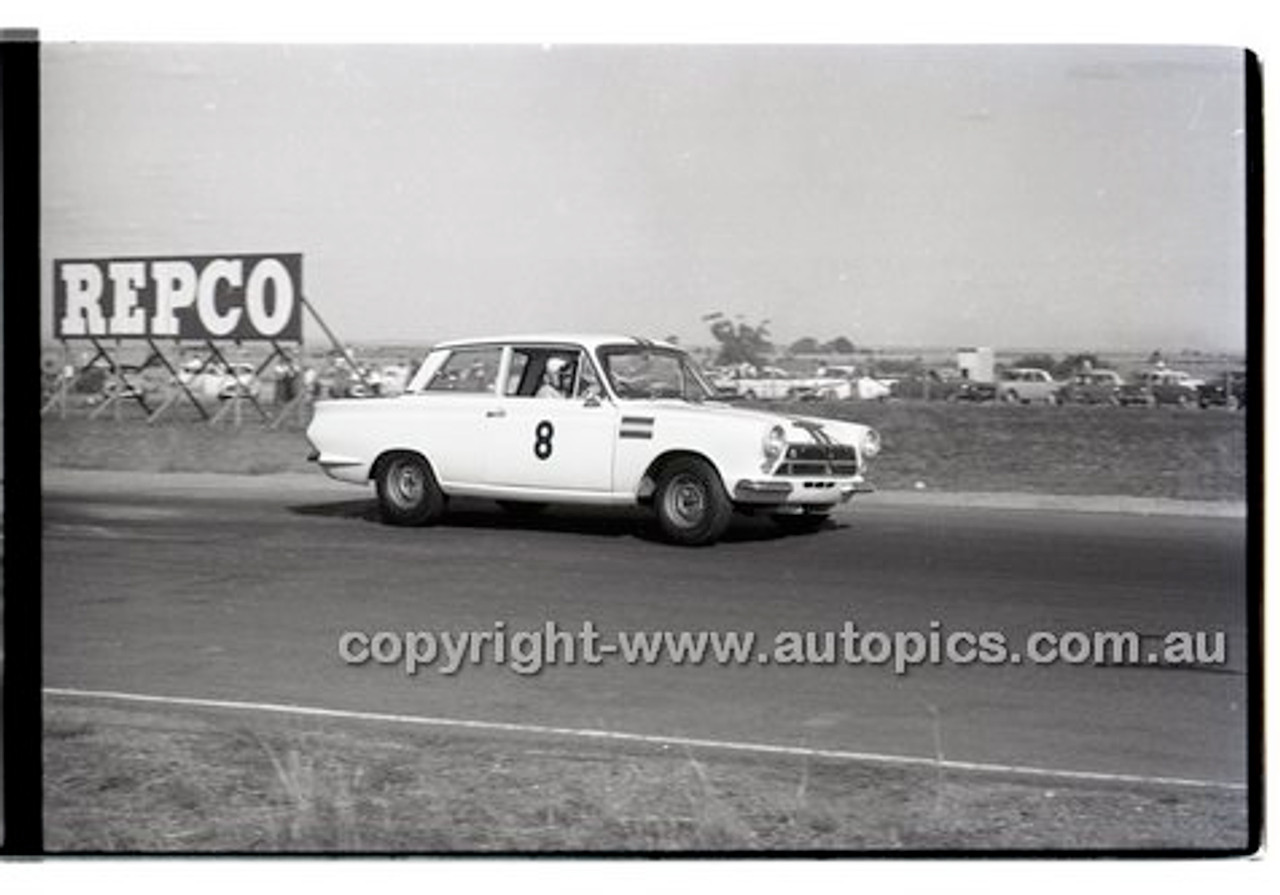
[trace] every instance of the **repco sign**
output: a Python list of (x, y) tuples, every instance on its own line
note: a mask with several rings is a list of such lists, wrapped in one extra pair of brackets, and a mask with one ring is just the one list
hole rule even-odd
[(54, 335), (59, 338), (89, 338), (215, 340), (251, 341), (256, 340), (301, 341), (301, 254), (281, 254), (61, 260), (54, 260)]

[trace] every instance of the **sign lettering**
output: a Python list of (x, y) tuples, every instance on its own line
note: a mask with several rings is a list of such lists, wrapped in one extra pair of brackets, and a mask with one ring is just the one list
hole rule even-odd
[(155, 338), (193, 340), (301, 341), (302, 257), (299, 253), (274, 255), (230, 255), (182, 257), (54, 260), (54, 335), (59, 338), (103, 337), (117, 339)]

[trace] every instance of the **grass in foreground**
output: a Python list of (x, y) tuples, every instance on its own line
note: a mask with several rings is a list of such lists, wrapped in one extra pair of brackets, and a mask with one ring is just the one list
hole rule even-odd
[(142, 711), (60, 702), (45, 703), (45, 845), (50, 851), (372, 851), (431, 852), (664, 851), (1096, 849), (1240, 849), (1246, 844), (1245, 794), (1166, 787), (1127, 787), (1005, 778), (841, 762), (583, 744), (529, 737), (494, 738), (375, 726), (332, 725), (197, 711)]

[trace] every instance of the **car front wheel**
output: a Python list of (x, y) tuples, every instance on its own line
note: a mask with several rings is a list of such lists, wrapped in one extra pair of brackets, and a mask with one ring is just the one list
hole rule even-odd
[(732, 516), (732, 506), (716, 471), (706, 461), (693, 457), (675, 459), (665, 467), (658, 477), (654, 495), (654, 504), (657, 521), (664, 535), (674, 543), (690, 546), (701, 546), (713, 543), (726, 531)]
[(375, 477), (379, 505), (383, 520), (395, 525), (412, 526), (426, 525), (437, 521), (445, 511), (447, 499), (438, 484), (431, 468), (425, 459), (415, 454), (401, 453), (385, 458), (379, 465)]

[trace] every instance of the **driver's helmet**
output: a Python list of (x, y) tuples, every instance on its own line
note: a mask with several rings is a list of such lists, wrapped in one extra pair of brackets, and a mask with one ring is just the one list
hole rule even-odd
[(553, 356), (547, 360), (544, 369), (544, 381), (567, 395), (572, 386), (573, 374), (573, 365), (571, 361), (563, 357)]

